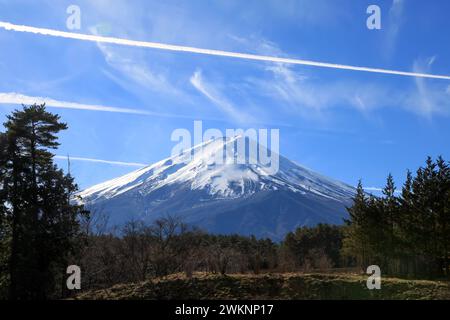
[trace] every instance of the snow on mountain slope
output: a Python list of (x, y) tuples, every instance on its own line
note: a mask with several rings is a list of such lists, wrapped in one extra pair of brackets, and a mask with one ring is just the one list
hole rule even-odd
[(94, 200), (101, 197), (109, 199), (120, 195), (130, 190), (139, 188), (142, 194), (146, 194), (168, 185), (178, 183), (189, 183), (192, 190), (199, 189), (207, 189), (210, 195), (228, 198), (240, 197), (264, 190), (288, 189), (299, 193), (311, 192), (323, 196), (339, 200), (351, 196), (353, 192), (353, 188), (337, 181), (325, 177), (280, 156), (280, 171), (274, 175), (270, 175), (264, 172), (265, 168), (257, 164), (249, 164), (241, 165), (230, 162), (220, 165), (209, 165), (208, 162), (214, 155), (235, 142), (238, 138), (225, 140), (212, 140), (204, 143), (202, 153), (186, 164), (186, 158), (191, 149), (181, 155), (168, 158), (149, 166), (135, 171), (118, 178), (96, 185), (78, 194), (84, 199)]
[[(197, 224), (211, 231), (247, 233), (250, 229), (258, 235), (277, 238), (294, 226), (298, 226), (322, 222), (339, 223), (346, 214), (345, 209), (354, 193), (354, 189), (345, 184), (323, 176), (280, 156), (278, 172), (272, 174), (266, 167), (251, 161), (251, 155), (245, 154), (246, 164), (237, 164), (234, 158), (227, 157), (223, 164), (211, 164), (212, 159), (225, 150), (230, 150), (234, 157), (242, 156), (237, 151), (237, 144), (242, 137), (238, 136), (233, 138), (211, 140), (186, 151), (182, 154), (165, 159), (147, 167), (135, 171), (118, 178), (96, 185), (79, 193), (83, 202), (94, 208), (101, 208), (110, 214), (110, 221), (117, 224), (136, 218), (147, 220), (151, 220), (165, 214), (181, 215), (186, 221)], [(251, 221), (246, 222), (253, 228), (246, 228), (244, 222), (225, 230), (217, 222), (229, 218), (242, 220), (246, 214), (254, 217), (248, 219), (257, 219), (260, 214), (271, 214), (278, 219), (275, 225), (285, 225), (277, 230), (257, 226), (265, 222)], [(288, 226), (283, 224), (283, 214), (286, 221), (290, 221)], [(193, 158), (188, 162), (190, 153), (194, 153)], [(274, 207), (273, 203), (278, 203), (278, 207)], [(263, 212), (269, 208), (272, 212)]]

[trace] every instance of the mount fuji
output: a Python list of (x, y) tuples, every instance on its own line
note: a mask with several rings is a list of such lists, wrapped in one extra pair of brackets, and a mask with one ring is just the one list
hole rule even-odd
[(355, 189), (348, 185), (326, 177), (293, 162), (279, 155), (279, 168), (277, 172), (269, 172), (265, 166), (247, 160), (242, 164), (227, 160), (220, 164), (211, 164), (211, 159), (224, 150), (231, 150), (235, 157), (239, 155), (236, 147), (242, 137), (237, 136), (232, 138), (212, 139), (186, 151), (120, 177), (91, 187), (77, 194), (79, 200), (91, 210), (101, 211), (108, 215), (110, 225), (121, 225), (131, 220), (141, 220), (151, 222), (160, 217), (170, 215), (179, 217), (185, 222), (213, 233), (251, 235), (279, 240), (288, 232), (302, 226), (312, 226), (319, 223), (341, 224), (347, 215), (346, 207), (351, 205)]

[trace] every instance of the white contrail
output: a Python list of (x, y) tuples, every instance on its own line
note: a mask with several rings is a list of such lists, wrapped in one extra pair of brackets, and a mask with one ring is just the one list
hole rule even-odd
[(54, 156), (54, 159), (64, 160), (68, 160), (68, 157), (70, 161), (77, 161), (90, 162), (107, 164), (123, 166), (140, 167), (144, 167), (148, 165), (146, 164), (129, 162), (115, 161), (106, 160), (89, 158), (80, 157), (64, 156), (63, 156), (58, 155)]
[[(191, 120), (198, 120), (199, 116), (194, 116), (170, 113), (165, 113), (148, 111), (136, 109), (112, 107), (113, 106), (86, 104), (82, 104), (74, 102), (60, 101), (48, 97), (30, 96), (14, 92), (6, 93), (0, 92), (0, 105), (4, 104), (19, 105), (23, 105), (44, 104), (48, 107), (66, 109), (71, 109), (106, 112), (135, 114), (149, 116), (168, 118), (175, 118)], [(227, 119), (212, 117), (201, 117), (205, 120), (223, 122), (227, 122)], [(258, 124), (285, 126), (291, 127), (292, 126), (280, 123), (265, 123), (261, 122)]]
[(141, 110), (124, 108), (120, 108), (107, 106), (97, 105), (83, 104), (72, 102), (54, 100), (54, 99), (46, 97), (33, 96), (29, 96), (18, 93), (11, 92), (13, 93), (0, 93), (0, 104), (25, 104), (23, 105), (41, 104), (45, 103), (47, 107), (52, 107), (68, 109), (75, 109), (95, 111), (109, 112), (120, 113), (139, 114), (150, 115), (151, 113)]
[(73, 109), (95, 111), (105, 112), (122, 113), (152, 116), (173, 118), (194, 119), (194, 117), (181, 115), (177, 114), (161, 113), (135, 109), (114, 107), (110, 106), (86, 104), (56, 100), (48, 97), (29, 96), (14, 92), (6, 93), (0, 93), (0, 104), (14, 104), (18, 105), (22, 104), (24, 105), (41, 104), (45, 103), (47, 107), (67, 109)]
[(182, 52), (228, 57), (252, 60), (301, 65), (357, 71), (415, 77), (429, 78), (450, 80), (450, 76), (446, 75), (440, 75), (423, 73), (409, 72), (394, 70), (346, 65), (297, 59), (268, 56), (242, 53), (208, 49), (185, 46), (173, 45), (161, 43), (131, 40), (111, 37), (107, 37), (68, 32), (51, 29), (32, 27), (31, 26), (17, 25), (0, 21), (0, 28), (20, 32), (24, 32), (57, 37), (113, 44), (157, 49)]
[[(383, 188), (377, 187), (364, 187), (362, 188), (366, 191), (371, 191), (382, 192), (383, 190)], [(400, 190), (396, 190), (395, 193), (401, 193), (401, 191)]]
[(375, 191), (380, 192), (384, 189), (377, 187), (363, 187), (364, 190), (369, 191)]

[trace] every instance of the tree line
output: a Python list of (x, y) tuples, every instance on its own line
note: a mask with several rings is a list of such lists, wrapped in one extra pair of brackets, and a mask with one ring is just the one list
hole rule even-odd
[[(98, 219), (98, 213), (92, 210), (90, 219), (96, 220), (96, 223), (87, 222), (86, 228), (91, 228), (81, 255), (80, 264), (83, 274), (83, 285), (85, 289), (107, 288), (120, 283), (137, 282), (182, 272), (188, 279), (195, 272), (222, 274), (255, 274), (273, 272), (286, 272), (324, 270), (342, 267), (341, 254), (344, 227), (321, 224), (315, 227), (303, 227), (287, 235), (283, 242), (277, 243), (269, 239), (258, 239), (253, 236), (211, 234), (183, 223), (181, 219), (169, 216), (159, 219), (148, 225), (140, 221), (130, 221), (121, 228), (104, 231), (105, 222), (102, 218)], [(96, 227), (97, 222), (101, 227)]]
[(450, 165), (441, 156), (434, 161), (429, 157), (426, 161), (425, 165), (417, 170), (415, 176), (408, 170), (405, 182), (401, 189), (397, 192), (392, 175), (389, 175), (381, 198), (366, 194), (361, 183), (359, 183), (353, 205), (349, 210), (349, 218), (346, 223), (343, 251), (355, 259), (355, 263), (360, 266), (379, 265), (384, 273), (424, 278), (449, 277), (450, 233)]

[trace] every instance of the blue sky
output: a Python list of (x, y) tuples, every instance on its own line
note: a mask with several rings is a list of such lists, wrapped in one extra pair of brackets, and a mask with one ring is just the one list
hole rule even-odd
[[(168, 156), (175, 143), (170, 140), (172, 130), (179, 128), (193, 129), (193, 120), (203, 120), (204, 128), (280, 128), (280, 152), (287, 157), (319, 172), (353, 185), (361, 178), (367, 187), (381, 187), (389, 171), (402, 183), (407, 168), (415, 169), (424, 162), (427, 155), (449, 157), (450, 81), (272, 63), (97, 43), (0, 30), (0, 120), (18, 106), (1, 101), (37, 97), (83, 105), (135, 109), (155, 114), (149, 115), (53, 108), (70, 127), (61, 136), (61, 145), (57, 155), (136, 163), (152, 163)], [(276, 0), (216, 0), (164, 1), (134, 0), (50, 1), (0, 0), (0, 21), (23, 25), (66, 31), (67, 7), (75, 3), (81, 10), (81, 33), (204, 48), (416, 72), (450, 75), (449, 2), (441, 0), (428, 1)], [(81, 189), (136, 169), (123, 165), (73, 160), (71, 167)], [(382, 30), (368, 30), (366, 9), (371, 3), (381, 7)], [(65, 168), (65, 160), (56, 161)]]

